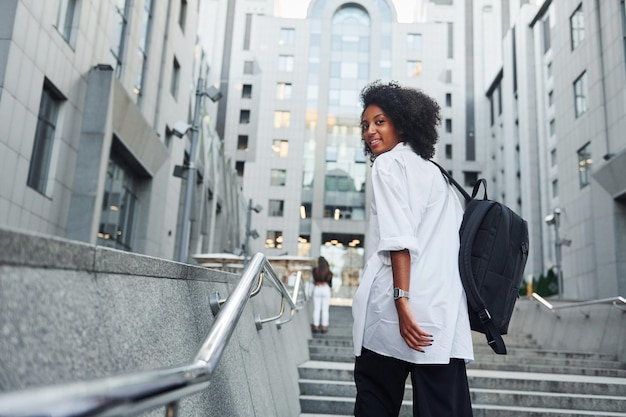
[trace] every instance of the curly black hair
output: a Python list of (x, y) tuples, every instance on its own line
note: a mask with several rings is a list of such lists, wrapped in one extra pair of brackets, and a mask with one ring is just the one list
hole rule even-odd
[[(373, 105), (379, 106), (391, 120), (399, 136), (400, 141), (407, 142), (416, 153), (425, 159), (431, 159), (435, 153), (435, 145), (438, 140), (437, 126), (441, 123), (440, 107), (434, 99), (419, 90), (402, 86), (394, 81), (383, 83), (377, 80), (364, 87), (360, 95), (363, 106), (363, 113), (368, 106)], [(365, 140), (362, 133), (362, 138), (365, 154), (370, 156), (370, 161), (374, 162), (375, 157)]]

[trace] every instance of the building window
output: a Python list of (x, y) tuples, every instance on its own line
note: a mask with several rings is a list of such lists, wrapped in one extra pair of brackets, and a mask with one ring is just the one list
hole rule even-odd
[(286, 182), (286, 170), (282, 169), (271, 169), (270, 178), (270, 185), (275, 186), (285, 186)]
[(300, 218), (304, 220), (311, 217), (312, 209), (312, 203), (308, 202), (302, 202), (300, 208)]
[(580, 189), (590, 184), (590, 175), (592, 164), (592, 159), (591, 154), (590, 143), (588, 143), (577, 151), (578, 157), (579, 173), (579, 177)]
[(254, 73), (254, 61), (244, 61), (244, 67), (243, 71), (244, 75), (253, 75)]
[(422, 35), (420, 34), (409, 33), (408, 35), (407, 33), (407, 41), (408, 49), (414, 51), (421, 51), (422, 49)]
[(453, 59), (454, 57), (454, 46), (453, 42), (454, 38), (454, 25), (452, 22), (448, 22), (447, 25), (447, 58), (449, 59)]
[(240, 116), (239, 123), (242, 124), (249, 124), (250, 122), (250, 110), (240, 110)]
[(236, 161), (235, 167), (237, 174), (238, 177), (242, 178), (244, 175), (245, 162), (243, 161)]
[(282, 249), (283, 239), (282, 231), (272, 231), (268, 230), (266, 234), (266, 238), (265, 247), (269, 248)]
[(268, 211), (270, 217), (283, 217), (284, 211), (284, 200), (269, 200)]
[(274, 127), (277, 128), (288, 128), (290, 125), (290, 112), (288, 111), (275, 111), (274, 120)]
[(548, 106), (551, 107), (553, 106), (553, 99), (554, 99), (553, 95), (553, 91), (551, 90), (548, 94)]
[(583, 72), (581, 76), (574, 82), (575, 106), (575, 112), (577, 118), (587, 111), (587, 79), (586, 72)]
[(552, 192), (552, 196), (553, 198), (558, 197), (559, 191), (558, 183), (558, 179), (554, 179), (552, 182), (552, 188), (551, 186)]
[(290, 45), (294, 44), (295, 38), (295, 29), (291, 28), (281, 28), (280, 33), (280, 39), (279, 44), (282, 45)]
[(77, 0), (60, 0), (58, 4), (57, 15), (55, 25), (57, 29), (67, 43), (71, 43), (72, 39), (74, 22)]
[(550, 152), (550, 159), (551, 167), (555, 167), (557, 164), (557, 151), (556, 149), (552, 149)]
[(293, 71), (294, 61), (294, 57), (291, 55), (280, 55), (278, 61), (278, 70), (284, 72), (291, 72)]
[(550, 22), (549, 17), (545, 17), (547, 18), (542, 22), (543, 36), (543, 50), (544, 54), (548, 52), (551, 48)]
[(446, 93), (445, 98), (445, 103), (446, 107), (452, 107), (452, 94), (450, 93)]
[(141, 28), (138, 51), (137, 50), (138, 67), (137, 65), (138, 72), (136, 78), (135, 85), (133, 90), (136, 103), (140, 106), (143, 95), (144, 79), (147, 70), (148, 54), (148, 49), (150, 42), (152, 23), (152, 0), (146, 0), (144, 4), (143, 17)]
[(65, 99), (52, 84), (45, 80), (41, 97), (37, 124), (36, 128), (27, 181), (27, 185), (32, 188), (43, 194), (47, 194), (49, 182), (48, 179), (50, 172), (53, 147), (58, 115), (61, 104)]
[(115, 62), (115, 73), (118, 78), (121, 76), (121, 72), (123, 57), (126, 32), (128, 21), (128, 0), (117, 0), (115, 6), (115, 10), (112, 16), (110, 35), (110, 50)]
[(555, 134), (555, 119), (551, 119), (549, 123), (549, 133), (550, 137), (553, 137)]
[(137, 197), (137, 179), (133, 172), (120, 160), (112, 153), (108, 165), (98, 235), (98, 244), (104, 246), (130, 251), (132, 250), (133, 236), (136, 217)]
[(492, 94), (490, 97), (489, 95), (490, 111), (490, 126), (493, 126), (495, 121), (494, 104), (494, 98)]
[(448, 118), (446, 118), (445, 121), (445, 132), (448, 133), (452, 133), (452, 120)]
[(272, 145), (272, 156), (277, 157), (284, 158), (288, 157), (288, 140), (280, 139), (274, 139)]
[(252, 85), (248, 84), (244, 84), (242, 88), (242, 98), (252, 98)]
[(325, 205), (323, 214), (325, 218), (332, 218), (336, 221), (343, 220), (362, 220), (360, 214), (358, 217), (354, 215), (354, 211), (359, 211), (357, 207), (345, 206), (329, 205)]
[(464, 176), (464, 185), (467, 187), (474, 187), (474, 186), (478, 180), (478, 172), (466, 171), (463, 172)]
[(407, 62), (407, 76), (410, 77), (417, 77), (421, 75), (422, 69), (422, 62), (420, 61), (410, 60), (408, 61)]
[(279, 82), (281, 83), (277, 83), (276, 98), (279, 100), (287, 100), (291, 99), (292, 93), (292, 85), (293, 84), (289, 83)]
[(183, 31), (184, 33), (186, 23), (187, 11), (187, 0), (181, 0), (179, 13), (179, 17), (178, 22), (180, 27)]
[(172, 95), (176, 100), (177, 97), (180, 79), (180, 65), (177, 60), (175, 56), (173, 60), (170, 88), (170, 91)]
[(445, 83), (447, 84), (451, 84), (452, 82), (452, 70), (447, 69), (445, 73)]
[(585, 36), (585, 32), (584, 17), (581, 3), (575, 11), (570, 18), (571, 44), (572, 50), (576, 49), (577, 46), (584, 40)]
[(503, 108), (502, 101), (502, 86), (500, 83), (497, 88), (497, 92), (498, 108), (498, 115), (501, 115), (502, 113)]
[(252, 14), (246, 14), (245, 26), (244, 33), (244, 37), (243, 50), (249, 50), (250, 48), (251, 24), (252, 26)]
[(445, 147), (445, 158), (448, 159), (452, 159), (453, 154), (452, 153), (452, 144), (446, 144)]
[(238, 135), (238, 140), (237, 149), (247, 151), (248, 149), (248, 135)]
[(552, 78), (552, 62), (548, 62), (546, 66), (546, 76), (548, 79)]

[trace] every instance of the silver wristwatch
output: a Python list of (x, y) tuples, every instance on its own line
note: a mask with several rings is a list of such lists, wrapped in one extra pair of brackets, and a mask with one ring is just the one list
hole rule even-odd
[(394, 288), (393, 291), (393, 296), (394, 300), (398, 300), (398, 299), (403, 297), (409, 299), (409, 292), (403, 290), (399, 288)]

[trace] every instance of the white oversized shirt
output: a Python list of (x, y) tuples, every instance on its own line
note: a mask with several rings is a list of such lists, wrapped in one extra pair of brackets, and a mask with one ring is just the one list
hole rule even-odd
[[(409, 145), (400, 142), (393, 149), (378, 156), (373, 164), (372, 175), (373, 194), (367, 239), (368, 247), (367, 260), (359, 286), (353, 300), (353, 337), (356, 356), (360, 356), (363, 347), (383, 355), (418, 364), (448, 364), (451, 357), (473, 361), (473, 350), (466, 298), (458, 270), (459, 232), (463, 209), (457, 196), (435, 165), (416, 154)], [(411, 349), (400, 335), (397, 312), (393, 298), (393, 281), (390, 252), (408, 249), (411, 257), (409, 300), (416, 321), (423, 330), (433, 335), (433, 344), (424, 348), (425, 353)]]

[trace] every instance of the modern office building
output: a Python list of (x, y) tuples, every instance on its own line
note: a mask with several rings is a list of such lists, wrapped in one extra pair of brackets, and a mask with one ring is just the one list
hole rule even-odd
[[(11, 0), (3, 2), (0, 20), (0, 118), (3, 128), (0, 137), (0, 224), (7, 226), (170, 259), (179, 259), (182, 230), (189, 230), (185, 253), (206, 251), (212, 242), (220, 241), (219, 250), (240, 247), (240, 208), (243, 203), (234, 171), (225, 160), (222, 146), (211, 121), (215, 117), (217, 106), (203, 95), (198, 111), (194, 112), (196, 79), (209, 74), (208, 61), (197, 44), (199, 5), (197, 0), (86, 1), (68, 0), (38, 2)], [(198, 117), (198, 158), (190, 164), (192, 133), (188, 125), (196, 113)], [(186, 178), (194, 165), (197, 181), (187, 205)], [(184, 207), (189, 207), (189, 221), (182, 225)], [(214, 89), (211, 99), (218, 99)]]
[(491, 196), (505, 202), (529, 221), (531, 250), (527, 272), (536, 277), (551, 268), (562, 272), (562, 296), (569, 299), (589, 299), (615, 297), (626, 292), (626, 140), (623, 133), (626, 129), (625, 99), (626, 95), (626, 34), (624, 1), (568, 0), (564, 1), (520, 2), (515, 9), (509, 2), (483, 1), (482, 17), (489, 13), (494, 27), (501, 27), (502, 61), (489, 69), (492, 79), (483, 96), (477, 98), (477, 105), (489, 109), (482, 121), (488, 141), (485, 175), (493, 185)]
[[(367, 178), (371, 163), (363, 155), (359, 127), (361, 89), (371, 80), (392, 80), (425, 90), (441, 104), (442, 121), (436, 159), (469, 189), (481, 177), (488, 179), (489, 197), (504, 202), (529, 221), (531, 248), (526, 273), (535, 279), (551, 268), (562, 273), (564, 297), (574, 299), (608, 297), (626, 293), (626, 187), (625, 92), (625, 8), (623, 0), (424, 0), (411, 3), (410, 13), (393, 0), (180, 0), (102, 1), (60, 0), (36, 4), (22, 0), (7, 1), (0, 17), (0, 145), (0, 224), (162, 257), (188, 260), (194, 253), (260, 251), (269, 255), (324, 256), (330, 259), (338, 284), (355, 285), (363, 262), (371, 187)], [(174, 128), (191, 124), (197, 115), (198, 130)], [(189, 193), (186, 179), (191, 172), (197, 175)], [(302, 6), (290, 15), (284, 10), (295, 5)], [(195, 91), (201, 81), (200, 106)]]
[(229, 35), (228, 67), (222, 74), (222, 88), (228, 99), (219, 103), (218, 133), (222, 128), (228, 154), (233, 155), (245, 195), (265, 209), (252, 213), (252, 227), (261, 238), (250, 240), (250, 251), (315, 257), (322, 254), (330, 260), (339, 282), (348, 285), (357, 284), (367, 241), (365, 234), (371, 189), (368, 179), (369, 159), (364, 156), (360, 135), (360, 91), (368, 82), (379, 79), (386, 81), (392, 80), (424, 90), (440, 103), (442, 110), (441, 136), (437, 154), (438, 160), (468, 185), (472, 185), (481, 170), (476, 151), (471, 100), (466, 93), (473, 82), (465, 70), (471, 63), (471, 49), (465, 48), (465, 3), (432, 2), (417, 11), (430, 17), (418, 23), (400, 23), (393, 2), (385, 0), (365, 0), (354, 2), (335, 0), (312, 0), (301, 18), (284, 18), (277, 14), (271, 1), (239, 1), (230, 3), (226, 31)]

